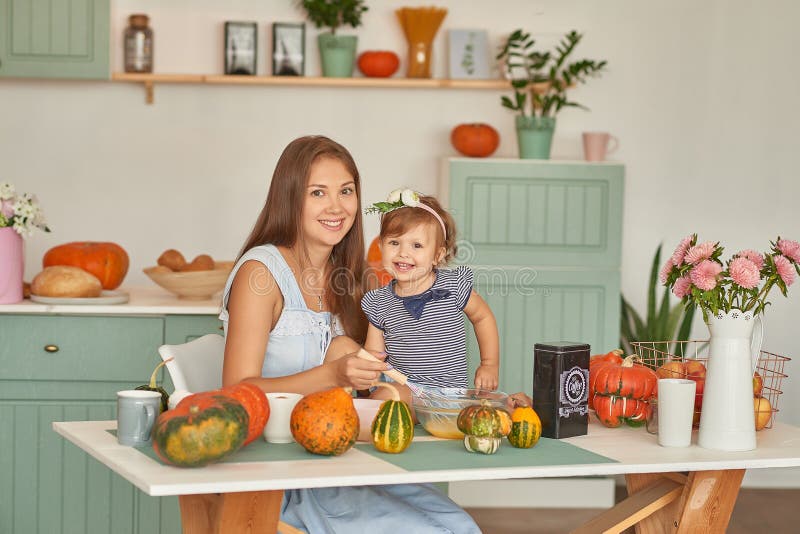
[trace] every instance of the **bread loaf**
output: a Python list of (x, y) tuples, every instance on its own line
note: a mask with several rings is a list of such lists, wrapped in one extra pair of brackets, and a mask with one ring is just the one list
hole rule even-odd
[(31, 284), (31, 293), (35, 295), (51, 297), (79, 298), (84, 297), (96, 297), (100, 296), (102, 289), (101, 283), (97, 277), (77, 267), (67, 266), (48, 266), (34, 278)]

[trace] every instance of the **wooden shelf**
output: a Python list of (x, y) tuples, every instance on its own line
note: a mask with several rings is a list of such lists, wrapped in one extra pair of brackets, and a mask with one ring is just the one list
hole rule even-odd
[(147, 104), (153, 104), (153, 86), (158, 83), (189, 84), (244, 85), (289, 86), (355, 88), (441, 89), (504, 90), (510, 88), (510, 82), (501, 79), (483, 80), (423, 79), (401, 78), (344, 78), (277, 76), (205, 75), (183, 74), (157, 74), (113, 73), (111, 81), (129, 83), (141, 83), (145, 86)]

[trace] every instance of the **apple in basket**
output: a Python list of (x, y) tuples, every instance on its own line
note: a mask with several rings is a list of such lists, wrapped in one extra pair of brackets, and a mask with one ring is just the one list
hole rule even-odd
[(772, 415), (772, 408), (769, 400), (763, 397), (754, 397), (755, 430), (761, 430), (765, 428), (769, 422)]
[(695, 360), (689, 360), (683, 363), (686, 373), (686, 377), (691, 380), (695, 381), (696, 385), (695, 408), (697, 410), (701, 410), (703, 395), (706, 373), (706, 367), (702, 362)]
[(672, 360), (665, 363), (656, 370), (656, 375), (660, 378), (675, 379), (684, 378), (686, 375), (683, 362), (676, 360)]

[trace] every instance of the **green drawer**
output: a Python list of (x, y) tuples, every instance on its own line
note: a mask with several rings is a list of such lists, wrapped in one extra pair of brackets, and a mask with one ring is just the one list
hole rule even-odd
[(157, 349), (163, 342), (164, 319), (160, 317), (123, 317), (0, 315), (0, 380), (73, 381), (129, 381), (140, 382), (150, 375), (157, 356)]

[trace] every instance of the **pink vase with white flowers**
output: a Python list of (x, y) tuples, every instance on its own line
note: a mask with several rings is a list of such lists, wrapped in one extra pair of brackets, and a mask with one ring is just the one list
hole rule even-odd
[(23, 301), (23, 281), (24, 261), (22, 236), (10, 227), (0, 228), (0, 304), (9, 304)]

